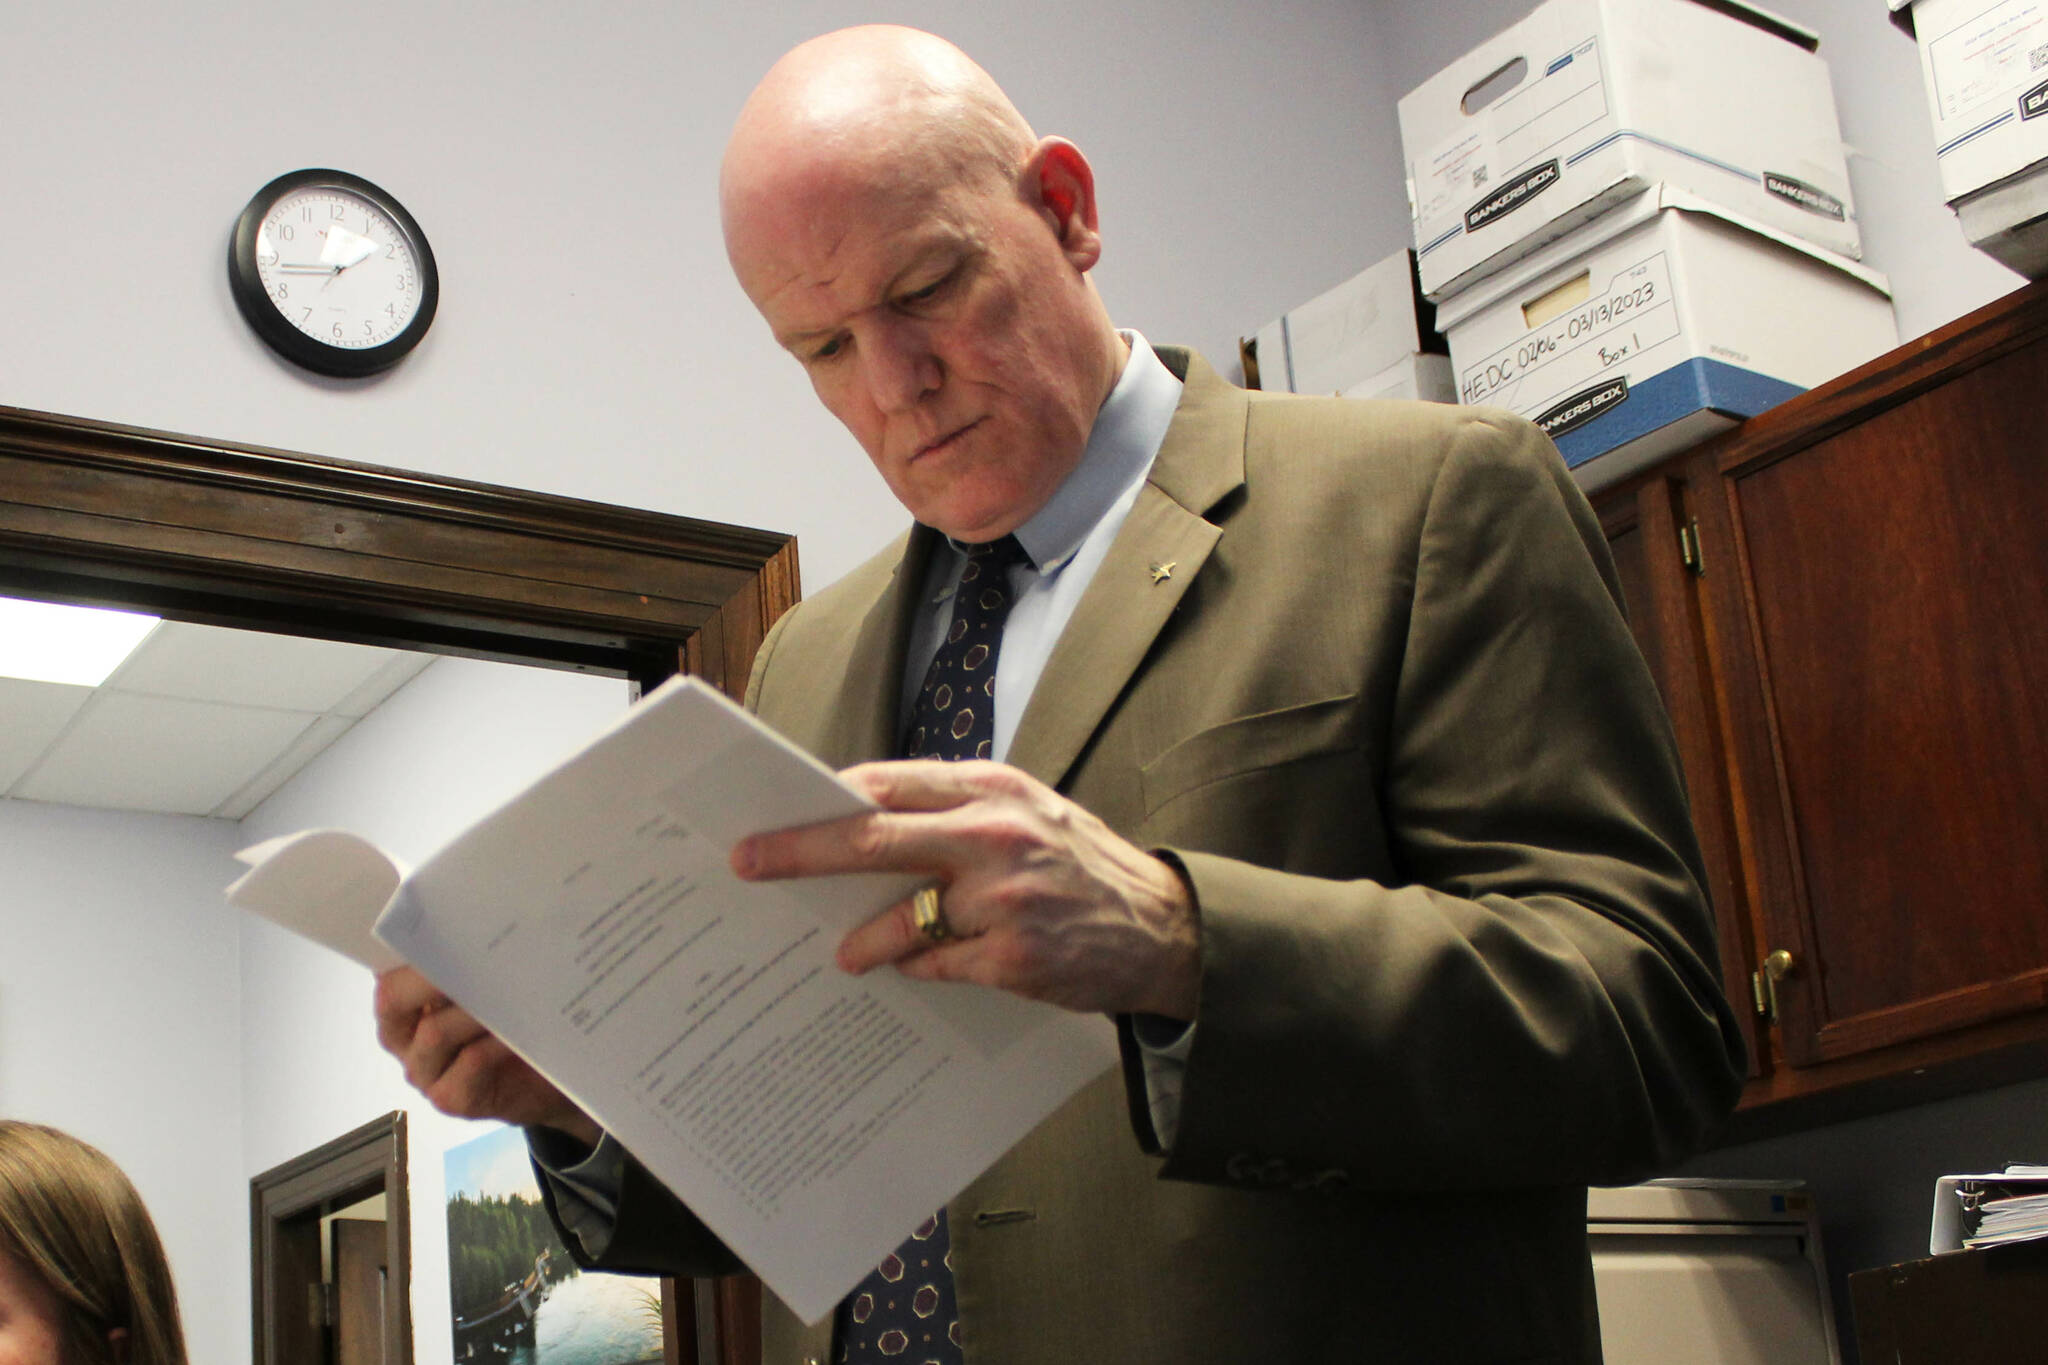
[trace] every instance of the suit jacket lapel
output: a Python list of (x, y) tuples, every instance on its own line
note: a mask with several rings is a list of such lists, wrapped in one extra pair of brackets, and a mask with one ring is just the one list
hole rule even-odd
[(820, 743), (819, 758), (837, 768), (860, 762), (899, 757), (901, 723), (898, 715), (904, 659), (932, 549), (939, 536), (928, 527), (913, 526), (888, 588), (876, 598), (857, 630), (839, 698)]
[(1148, 479), (1053, 651), (1012, 740), (1006, 760), (1053, 786), (1060, 785), (1089, 739), (1141, 665), (1157, 635), (1203, 567), (1222, 532), (1204, 516), (1243, 482), (1246, 398), (1191, 352), (1160, 346), (1160, 358), (1185, 381), (1182, 398)]

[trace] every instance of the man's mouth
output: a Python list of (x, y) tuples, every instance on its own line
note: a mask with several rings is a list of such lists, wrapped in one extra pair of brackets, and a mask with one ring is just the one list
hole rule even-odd
[(979, 425), (982, 419), (976, 419), (937, 438), (918, 449), (911, 458), (913, 463), (930, 455), (942, 452), (952, 447), (967, 433)]

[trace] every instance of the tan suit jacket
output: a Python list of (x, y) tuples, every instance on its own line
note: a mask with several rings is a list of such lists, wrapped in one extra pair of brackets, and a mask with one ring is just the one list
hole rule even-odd
[[(1715, 979), (1713, 934), (1669, 728), (1618, 607), (1618, 590), (1600, 528), (1546, 440), (1520, 420), (1487, 410), (1245, 394), (1187, 352), (1160, 349), (1186, 390), (1151, 476), (1049, 661), (1018, 728), (1008, 760), (1061, 789), (1131, 840), (1177, 860), (1200, 902), (1203, 996), (1173, 1153), (1147, 1155), (1122, 1077), (1106, 1076), (1043, 1125), (949, 1206), (967, 1356), (974, 1365), (1071, 1365), (1076, 1362), (1580, 1362), (1598, 1360), (1582, 1187), (1635, 1180), (1691, 1151), (1734, 1101), (1743, 1045)], [(903, 649), (935, 533), (922, 528), (783, 618), (759, 653), (748, 700), (763, 717), (834, 766), (894, 755)], [(632, 1166), (607, 1265), (700, 1274), (732, 1268), (729, 1255), (661, 1188)], [(764, 1328), (769, 1363), (827, 1358), (829, 1323), (807, 1331), (771, 1300)]]

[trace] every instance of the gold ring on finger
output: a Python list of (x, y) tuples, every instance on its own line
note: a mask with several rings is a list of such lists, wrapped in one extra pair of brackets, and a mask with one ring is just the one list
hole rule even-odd
[(937, 944), (950, 939), (953, 935), (940, 907), (940, 890), (936, 887), (924, 887), (915, 892), (912, 898), (913, 921), (918, 932), (928, 943)]

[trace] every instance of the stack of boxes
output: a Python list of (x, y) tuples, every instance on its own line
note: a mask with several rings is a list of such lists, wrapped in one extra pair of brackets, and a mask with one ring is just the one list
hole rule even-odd
[(2048, 274), (2048, 4), (2040, 0), (1887, 0), (1896, 20), (1917, 36), (1944, 194), (1972, 245), (2033, 279)]
[(1585, 487), (1600, 487), (1892, 348), (1897, 339), (1885, 280), (1856, 261), (1861, 249), (1829, 76), (1813, 33), (1738, 0), (1547, 0), (1522, 21), (1464, 56), (1399, 101), (1421, 288), (1447, 338), (1459, 401), (1506, 407), (1544, 425)]

